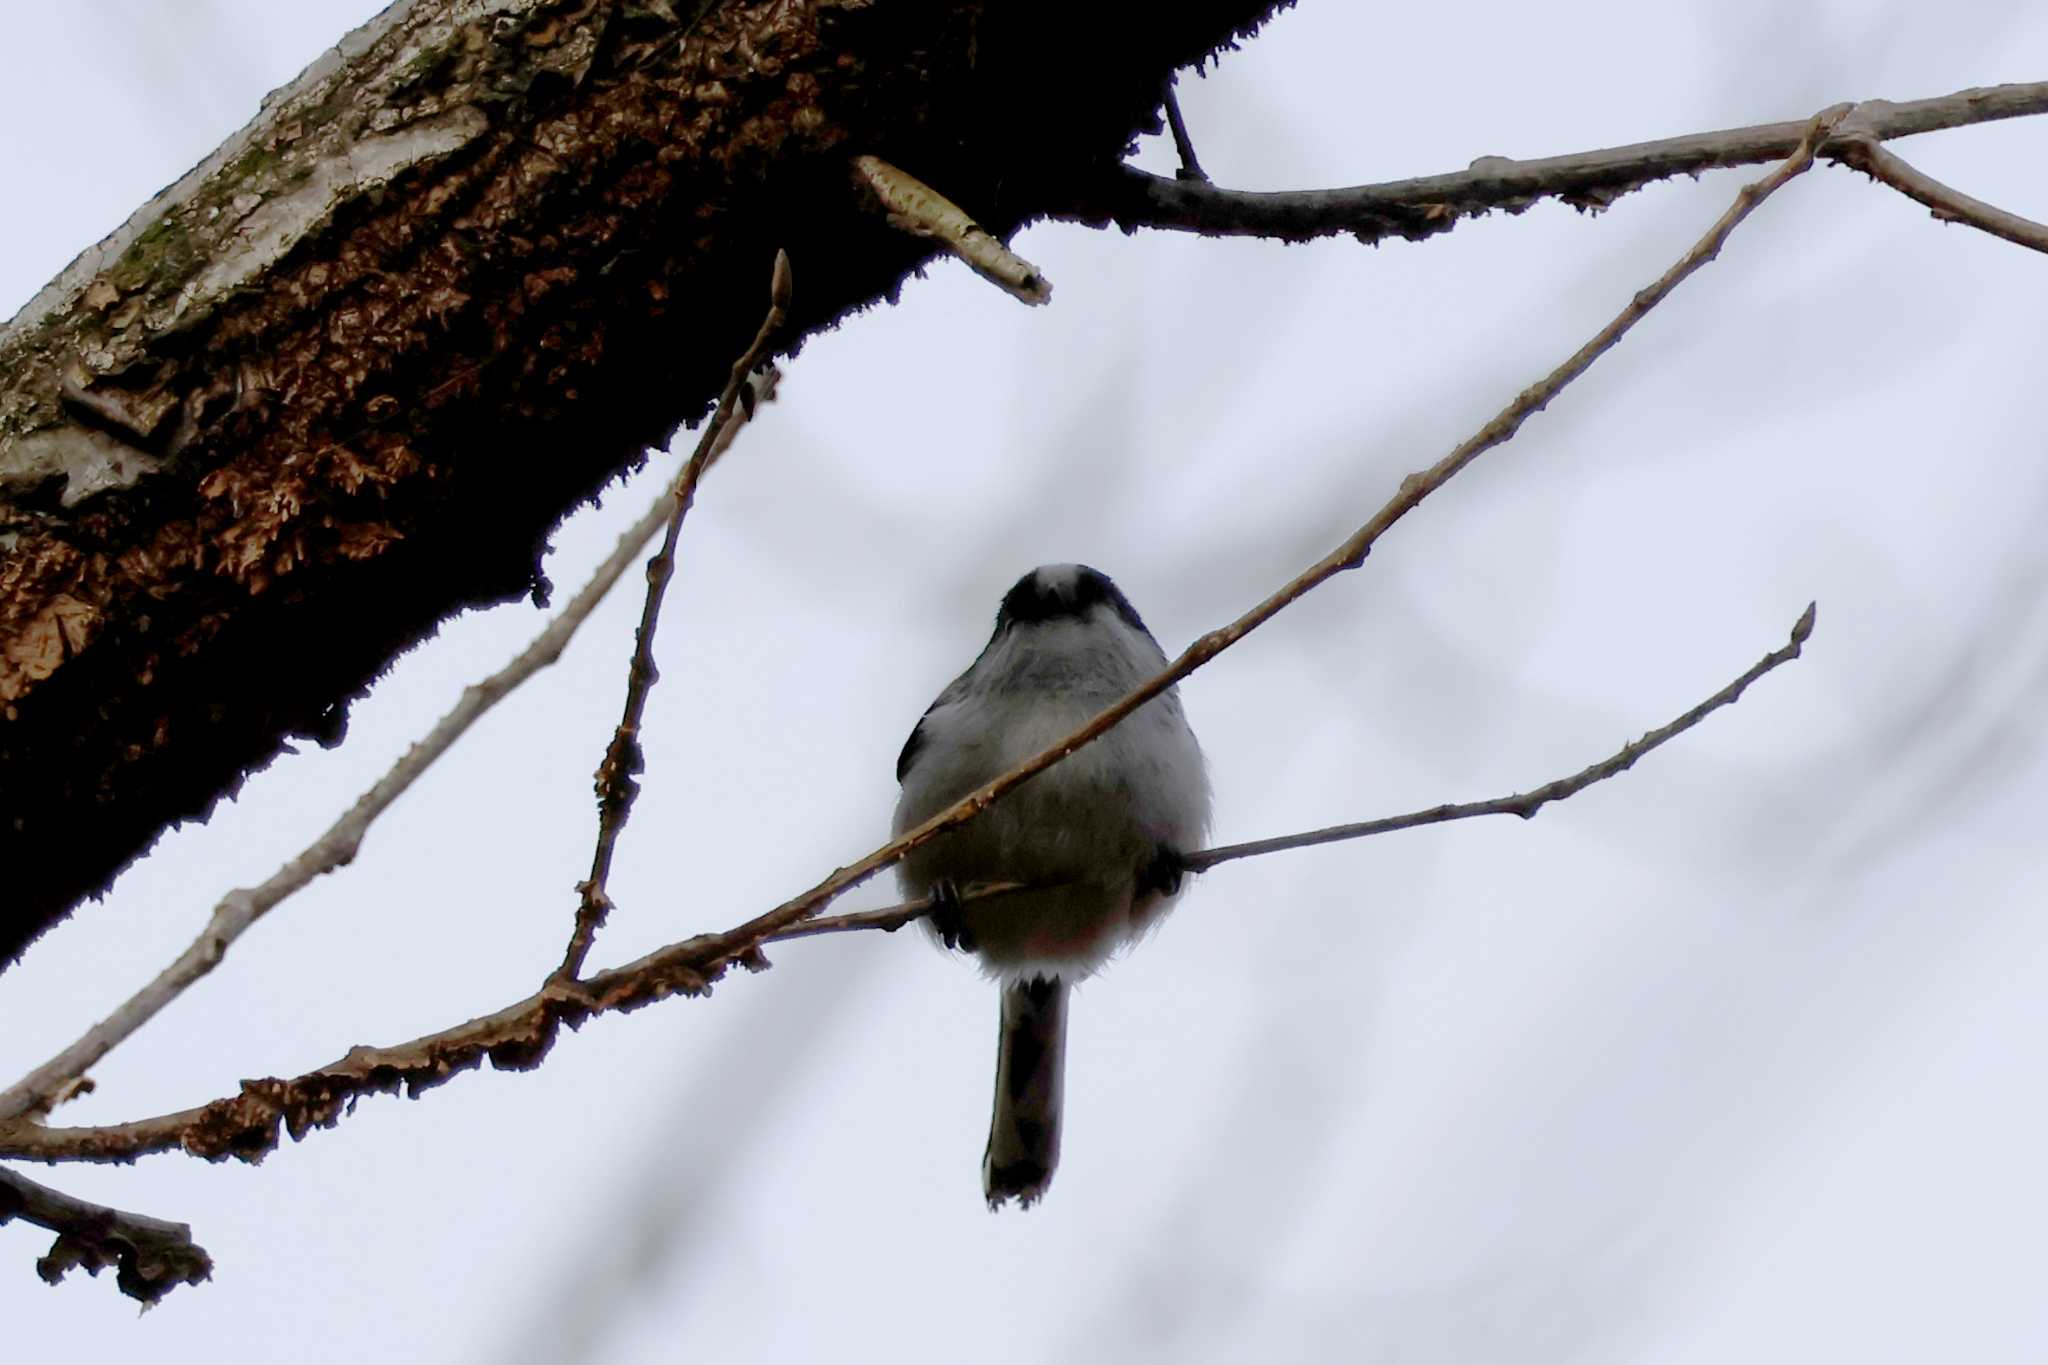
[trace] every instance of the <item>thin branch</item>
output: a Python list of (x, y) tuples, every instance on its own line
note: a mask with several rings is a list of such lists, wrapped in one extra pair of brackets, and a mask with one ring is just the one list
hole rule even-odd
[(1177, 99), (1177, 73), (1169, 77), (1164, 90), (1163, 103), (1171, 135), (1181, 164), (1176, 173), (1176, 179), (1182, 181), (1192, 180), (1207, 183), (1210, 179), (1199, 163)]
[(2048, 252), (2048, 226), (1971, 197), (1926, 174), (1883, 146), (1876, 135), (1864, 132), (1867, 106), (1860, 106), (1839, 132), (1831, 149), (1834, 159), (1863, 172), (1929, 208), (1936, 219), (1945, 222), (1961, 222), (1992, 235), (2038, 251)]
[(735, 946), (726, 935), (702, 935), (668, 946), (619, 967), (593, 973), (570, 983), (548, 982), (537, 992), (489, 1015), (388, 1048), (357, 1046), (337, 1061), (292, 1079), (244, 1080), (239, 1094), (194, 1108), (125, 1123), (97, 1127), (57, 1128), (22, 1122), (0, 1123), (0, 1158), (125, 1163), (144, 1155), (176, 1150), (215, 1161), (230, 1157), (257, 1163), (278, 1145), (282, 1131), (299, 1141), (316, 1128), (333, 1127), (364, 1095), (405, 1093), (412, 1098), (488, 1061), (499, 1070), (527, 1070), (539, 1064), (553, 1046), (562, 1023), (574, 1027), (596, 1014), (632, 1011), (676, 995), (708, 995), (714, 982), (734, 961), (757, 971), (768, 965), (755, 946)]
[(147, 1153), (176, 1149), (211, 1159), (259, 1160), (278, 1144), (280, 1127), (296, 1139), (316, 1127), (331, 1127), (364, 1093), (421, 1093), (489, 1059), (501, 1070), (536, 1066), (553, 1045), (561, 1024), (578, 1025), (593, 1014), (636, 1009), (675, 994), (704, 995), (734, 962), (756, 971), (767, 965), (759, 946), (816, 914), (822, 907), (928, 841), (974, 817), (1002, 795), (1093, 740), (1323, 582), (1363, 563), (1373, 544), (1398, 521), (1482, 453), (1507, 441), (1693, 272), (1715, 257), (1730, 234), (1768, 196), (1812, 165), (1816, 148), (1849, 108), (1839, 105), (1816, 116), (1795, 153), (1762, 179), (1742, 188), (1731, 207), (1690, 250), (1564, 363), (1515, 398), (1481, 430), (1434, 465), (1405, 478), (1393, 498), (1342, 544), (1238, 619), (1197, 639), (1165, 669), (1077, 731), (889, 843), (827, 877), (807, 891), (732, 929), (672, 944), (627, 965), (570, 982), (552, 979), (537, 993), (491, 1015), (390, 1048), (357, 1047), (340, 1061), (296, 1078), (244, 1081), (241, 1094), (194, 1109), (106, 1127), (62, 1129), (0, 1123), (0, 1155), (45, 1160), (126, 1161)]
[(59, 1234), (49, 1253), (38, 1261), (37, 1271), (47, 1284), (56, 1285), (71, 1269), (82, 1268), (95, 1277), (104, 1266), (116, 1266), (116, 1283), (121, 1292), (150, 1306), (181, 1285), (199, 1283), (210, 1278), (213, 1263), (207, 1252), (192, 1241), (190, 1226), (88, 1203), (36, 1183), (11, 1171), (0, 1170), (0, 1226), (16, 1217)]
[(217, 905), (204, 929), (187, 949), (148, 984), (75, 1041), (0, 1094), (0, 1121), (43, 1112), (90, 1083), (81, 1081), (87, 1070), (220, 963), (230, 946), (270, 910), (320, 876), (351, 863), (372, 823), (458, 741), (480, 718), (530, 677), (554, 663), (576, 632), (660, 528), (669, 514), (670, 498), (667, 490), (625, 534), (591, 578), (521, 653), (495, 673), (466, 688), (456, 705), (316, 840), (262, 884), (229, 892)]
[(938, 242), (982, 277), (1028, 305), (1043, 305), (1051, 299), (1051, 284), (1036, 266), (1020, 257), (939, 192), (899, 168), (873, 155), (853, 158), (854, 181), (872, 195), (893, 227)]
[(646, 703), (659, 674), (652, 653), (665, 590), (672, 577), (680, 531), (703, 473), (729, 442), (728, 432), (736, 427), (751, 372), (765, 360), (771, 342), (784, 323), (792, 296), (791, 266), (787, 254), (778, 249), (773, 266), (770, 305), (749, 347), (733, 365), (714, 412), (670, 492), (672, 506), (662, 544), (646, 568), (648, 586), (628, 673), (628, 685), (621, 719), (595, 775), (600, 821), (589, 877), (578, 886), (579, 901), (570, 940), (552, 980), (571, 983), (580, 973), (592, 944), (610, 909), (607, 884), (616, 845), (639, 790), (636, 776), (645, 766), (639, 739)]
[[(1230, 861), (1489, 815), (1512, 814), (1530, 820), (1548, 803), (1564, 800), (1593, 785), (1627, 772), (1638, 760), (1740, 698), (1748, 687), (1766, 674), (1799, 657), (1814, 628), (1816, 607), (1811, 603), (1792, 628), (1787, 644), (1767, 655), (1736, 680), (1669, 723), (1623, 746), (1619, 751), (1575, 773), (1520, 794), (1461, 804), (1446, 804), (1411, 813), (1202, 850), (1183, 856), (1185, 871), (1198, 874)], [(818, 917), (776, 934), (768, 942), (868, 930), (891, 932), (927, 916), (934, 904), (929, 897), (869, 911)], [(964, 904), (1043, 887), (1002, 883), (969, 887), (959, 894)]]
[[(927, 917), (936, 903), (928, 897), (874, 910), (811, 918), (767, 937), (762, 943), (778, 942), (834, 934), (875, 929), (892, 933), (903, 926)], [(1043, 889), (1047, 884), (1005, 883), (971, 885), (959, 891), (957, 899), (962, 905), (1003, 898), (1024, 890)]]
[(1443, 805), (1406, 814), (1209, 849), (1187, 857), (1188, 871), (1201, 873), (1226, 862), (1288, 850), (1362, 838), (1395, 831), (1490, 815), (1511, 814), (1530, 820), (1548, 803), (1567, 799), (1586, 788), (1630, 769), (1639, 759), (1703, 721), (1710, 714), (1737, 701), (1750, 685), (1780, 666), (1799, 657), (1814, 628), (1816, 607), (1810, 603), (1793, 627), (1786, 645), (1767, 655), (1729, 685), (1669, 723), (1623, 746), (1614, 754), (1571, 775), (1518, 794), (1483, 801)]
[[(1224, 190), (1205, 182), (1167, 178), (1120, 166), (1082, 202), (1052, 216), (1097, 225), (1112, 222), (1127, 232), (1141, 227), (1300, 241), (1346, 233), (1370, 244), (1394, 236), (1416, 241), (1451, 229), (1461, 220), (1499, 210), (1518, 213), (1540, 200), (1552, 198), (1594, 212), (1655, 181), (1709, 170), (1775, 161), (1793, 154), (1806, 136), (1807, 122), (1785, 122), (1711, 132), (1531, 161), (1484, 156), (1460, 172), (1348, 188), (1264, 193)], [(1857, 104), (1854, 137), (1838, 135), (1821, 142), (1819, 156), (1852, 163), (1861, 139), (1880, 141), (1985, 122), (2048, 113), (2048, 81), (1964, 90), (1944, 97), (1900, 103), (1878, 100)]]

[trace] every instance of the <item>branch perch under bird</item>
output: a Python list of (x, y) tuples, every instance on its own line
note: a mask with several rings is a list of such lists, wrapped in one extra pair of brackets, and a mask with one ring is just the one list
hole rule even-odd
[[(1736, 702), (1748, 687), (1770, 672), (1799, 657), (1814, 628), (1817, 606), (1810, 603), (1791, 629), (1787, 644), (1762, 658), (1733, 682), (1665, 725), (1648, 732), (1611, 755), (1571, 775), (1545, 783), (1526, 792), (1467, 803), (1441, 805), (1409, 813), (1207, 849), (1184, 856), (1186, 871), (1199, 874), (1231, 861), (1484, 816), (1513, 815), (1530, 820), (1547, 804), (1570, 798), (1589, 787), (1628, 771), (1641, 758), (1704, 721), (1710, 714)], [(929, 914), (934, 902), (922, 899), (877, 910), (813, 918), (771, 937), (770, 942), (873, 929), (892, 932)], [(960, 893), (962, 902), (999, 898), (1028, 888), (1012, 883), (972, 887)]]
[[(259, 1160), (278, 1144), (280, 1124), (295, 1138), (338, 1121), (362, 1094), (405, 1092), (414, 1096), (490, 1059), (502, 1070), (533, 1066), (552, 1044), (559, 1023), (576, 1025), (594, 1014), (631, 1011), (676, 994), (708, 995), (712, 984), (733, 960), (760, 970), (759, 946), (769, 942), (870, 929), (893, 930), (929, 914), (933, 902), (923, 900), (872, 911), (808, 920), (735, 943), (733, 935), (703, 935), (665, 947), (628, 964), (579, 979), (573, 994), (544, 989), (491, 1015), (393, 1047), (353, 1049), (341, 1060), (295, 1079), (244, 1082), (242, 1094), (204, 1106), (126, 1124), (70, 1129), (0, 1125), (0, 1158), (126, 1162), (146, 1154), (178, 1149), (211, 1159)], [(1794, 625), (1788, 641), (1703, 702), (1591, 766), (1525, 793), (1211, 849), (1189, 855), (1186, 866), (1197, 873), (1234, 860), (1486, 815), (1513, 814), (1529, 819), (1543, 806), (1625, 772), (1641, 758), (1739, 699), (1752, 683), (1800, 655), (1814, 628), (1815, 608), (1810, 605)], [(1026, 890), (1021, 884), (1003, 884), (963, 889), (960, 900), (973, 903)]]

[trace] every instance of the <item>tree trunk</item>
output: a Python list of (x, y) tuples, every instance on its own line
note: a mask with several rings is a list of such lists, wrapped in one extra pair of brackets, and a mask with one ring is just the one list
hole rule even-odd
[(566, 512), (701, 411), (761, 317), (774, 250), (788, 249), (798, 278), (793, 337), (892, 295), (928, 249), (887, 226), (852, 186), (849, 158), (873, 152), (938, 187), (997, 234), (1073, 201), (1156, 122), (1162, 81), (1268, 18), (1276, 0), (400, 0), (272, 98), (254, 122), (49, 285), (0, 334), (0, 965), (182, 819), (200, 817), (296, 735), (337, 743), (350, 699), (395, 655), (457, 610), (547, 591), (537, 563), (548, 531)]

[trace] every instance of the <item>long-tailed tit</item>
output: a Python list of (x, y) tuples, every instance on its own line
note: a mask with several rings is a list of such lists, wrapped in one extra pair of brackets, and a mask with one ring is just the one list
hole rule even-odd
[[(1184, 855), (1201, 847), (1209, 826), (1211, 798), (1205, 760), (1171, 688), (1102, 736), (1010, 793), (970, 822), (911, 852), (898, 867), (905, 895), (950, 901), (940, 930), (956, 936), (1003, 985), (994, 1109), (982, 1181), (991, 1209), (1015, 1196), (1028, 1208), (1048, 1187), (1059, 1153), (1065, 1018), (1069, 987), (1160, 921), (1180, 889)], [(899, 835), (1072, 732), (1167, 664), (1163, 653), (1128, 600), (1107, 576), (1084, 565), (1044, 565), (1020, 579), (1000, 604), (993, 636), (970, 668), (941, 692), (910, 735), (897, 764), (902, 791), (892, 824)], [(952, 894), (976, 883), (1023, 882), (1037, 889), (963, 905)]]

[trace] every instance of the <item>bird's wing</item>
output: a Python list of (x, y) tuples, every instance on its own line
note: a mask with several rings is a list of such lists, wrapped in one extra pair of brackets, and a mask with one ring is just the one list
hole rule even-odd
[(904, 781), (928, 740), (927, 723), (935, 712), (957, 700), (964, 691), (971, 668), (946, 687), (927, 708), (905, 742), (897, 760), (896, 773), (899, 785)]
[(899, 785), (903, 783), (925, 741), (925, 719), (930, 716), (930, 708), (914, 727), (901, 750), (896, 765), (896, 775)]

